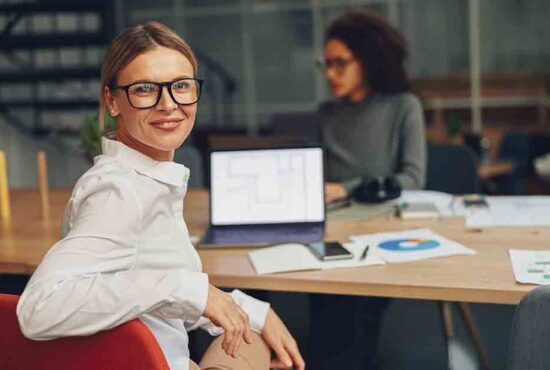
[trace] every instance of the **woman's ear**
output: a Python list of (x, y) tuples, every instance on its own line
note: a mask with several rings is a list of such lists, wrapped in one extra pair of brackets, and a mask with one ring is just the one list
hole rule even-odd
[(115, 117), (119, 115), (119, 112), (117, 104), (110, 90), (106, 85), (103, 92), (104, 96), (104, 98), (107, 110), (110, 116)]

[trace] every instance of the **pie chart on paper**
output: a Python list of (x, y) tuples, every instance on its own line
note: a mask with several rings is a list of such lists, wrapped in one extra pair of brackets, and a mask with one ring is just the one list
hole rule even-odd
[(378, 246), (382, 249), (394, 252), (409, 252), (427, 250), (436, 248), (440, 246), (440, 242), (430, 239), (420, 239), (411, 238), (407, 239), (403, 239), (391, 240), (380, 243)]

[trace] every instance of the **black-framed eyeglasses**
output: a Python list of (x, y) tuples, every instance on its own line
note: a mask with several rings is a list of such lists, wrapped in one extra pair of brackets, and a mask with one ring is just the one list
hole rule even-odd
[(131, 106), (137, 109), (148, 109), (154, 107), (159, 103), (164, 87), (166, 87), (173, 101), (180, 105), (189, 105), (197, 103), (200, 99), (203, 81), (205, 80), (193, 78), (183, 78), (175, 81), (163, 82), (156, 82), (142, 81), (123, 86), (111, 85), (110, 88), (115, 89), (121, 89), (125, 91), (129, 102)]
[(316, 64), (320, 69), (325, 70), (334, 69), (335, 73), (342, 74), (349, 64), (357, 60), (353, 58), (347, 59), (336, 57), (338, 58), (326, 58), (321, 56), (315, 60)]

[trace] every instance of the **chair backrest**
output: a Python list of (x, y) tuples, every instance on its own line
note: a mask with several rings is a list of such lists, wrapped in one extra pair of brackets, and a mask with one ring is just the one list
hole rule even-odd
[(426, 190), (440, 191), (452, 194), (463, 194), (476, 193), (480, 191), (479, 180), (477, 173), (477, 159), (470, 149), (463, 146), (453, 145), (441, 145), (429, 143), (428, 148), (427, 173)]
[(217, 150), (248, 149), (273, 148), (289, 146), (305, 145), (307, 143), (301, 137), (293, 136), (257, 136), (255, 137), (243, 135), (212, 135), (208, 137), (208, 142), (210, 151)]
[(550, 286), (541, 286), (526, 294), (516, 309), (512, 326), (509, 345), (508, 356), (508, 370), (545, 370), (550, 369), (550, 351), (548, 351), (548, 343), (550, 343)]
[(201, 154), (197, 148), (191, 144), (186, 143), (176, 150), (174, 154), (174, 161), (181, 164), (185, 165), (190, 171), (190, 176), (188, 184), (189, 187), (204, 187), (205, 183), (204, 170), (203, 160)]
[(534, 169), (532, 163), (533, 158), (532, 155), (532, 151), (530, 143), (531, 139), (531, 134), (524, 132), (513, 132), (507, 132), (502, 138), (497, 155), (498, 159), (512, 161), (514, 164), (514, 168), (519, 175), (525, 175), (533, 173)]
[(143, 322), (137, 319), (126, 323), (116, 328), (85, 337), (74, 337), (57, 339), (46, 341), (34, 341), (26, 339), (21, 333), (16, 315), (16, 307), (19, 296), (0, 294), (0, 369), (11, 370), (25, 370), (32, 369), (55, 370), (73, 369), (86, 370), (98, 369), (169, 370), (168, 365), (161, 349), (153, 335)]
[(272, 116), (269, 125), (273, 134), (276, 135), (301, 137), (306, 142), (310, 144), (318, 144), (321, 142), (320, 121), (318, 113), (314, 112), (303, 112), (299, 113), (281, 113)]

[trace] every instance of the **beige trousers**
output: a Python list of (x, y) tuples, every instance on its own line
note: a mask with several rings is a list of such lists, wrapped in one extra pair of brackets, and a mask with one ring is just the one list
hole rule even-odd
[(252, 332), (253, 340), (252, 344), (248, 344), (243, 341), (241, 344), (238, 357), (234, 358), (225, 353), (221, 346), (223, 339), (223, 335), (216, 337), (205, 353), (199, 365), (190, 360), (190, 370), (269, 370), (270, 358), (270, 349), (259, 334)]

